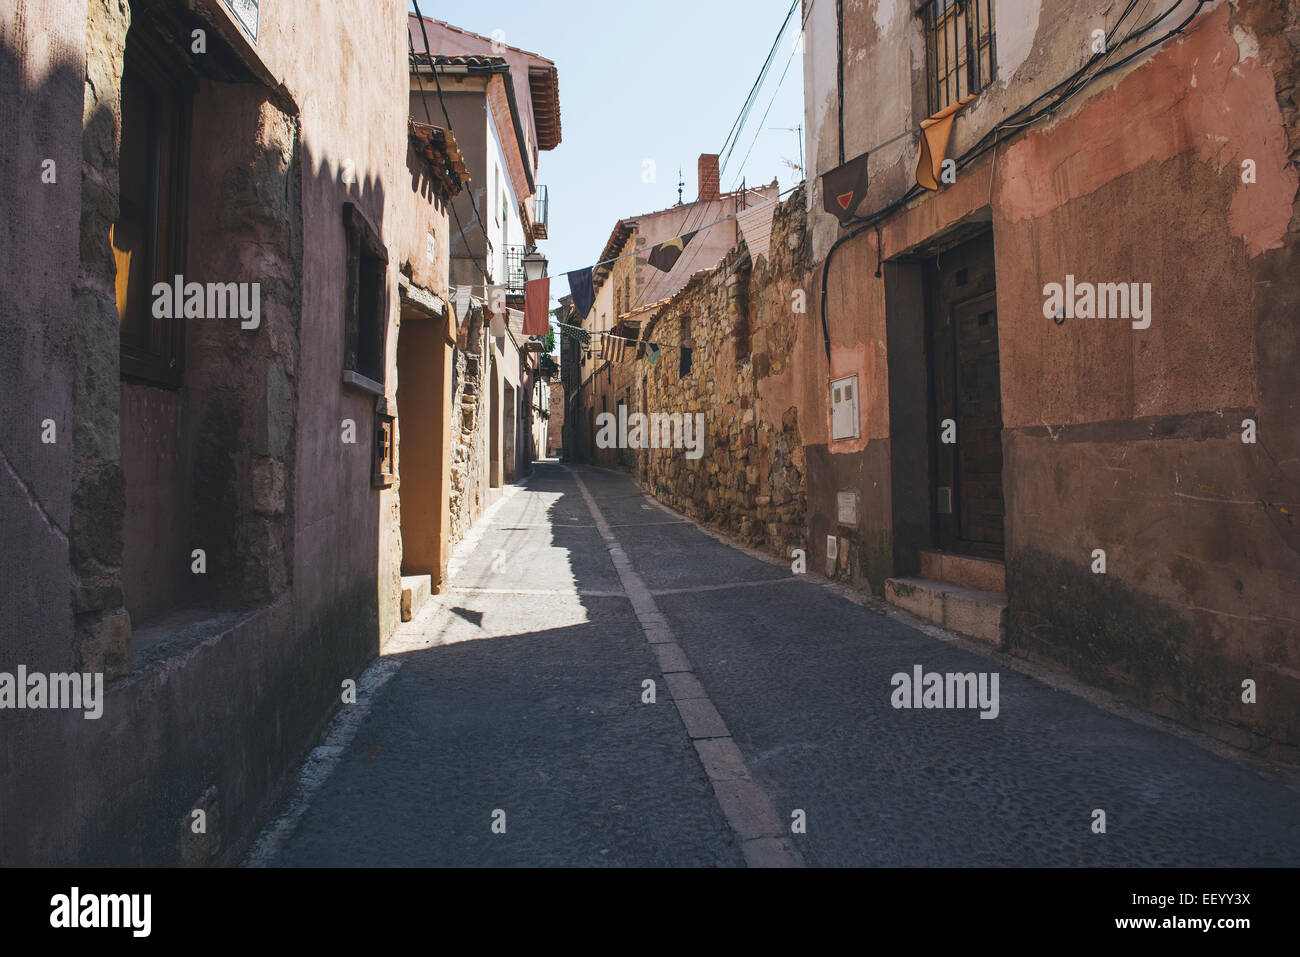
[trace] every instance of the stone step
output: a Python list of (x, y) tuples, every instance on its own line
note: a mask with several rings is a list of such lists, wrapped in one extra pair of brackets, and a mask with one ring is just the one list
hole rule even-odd
[(1006, 595), (1005, 564), (999, 561), (936, 551), (922, 550), (920, 554), (921, 562), (920, 578), (950, 583), (974, 589)]
[(955, 584), (923, 578), (888, 579), (885, 584), (885, 596), (888, 601), (916, 616), (961, 634), (988, 642), (1000, 648), (1004, 645), (1007, 602), (1005, 595)]
[(401, 617), (403, 622), (411, 621), (419, 612), (432, 593), (432, 580), (430, 575), (419, 575), (415, 576), (403, 576), (401, 580)]

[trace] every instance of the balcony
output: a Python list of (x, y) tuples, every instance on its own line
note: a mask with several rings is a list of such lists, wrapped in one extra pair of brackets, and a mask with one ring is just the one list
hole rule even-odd
[(548, 239), (549, 194), (548, 187), (540, 184), (537, 188), (536, 201), (536, 214), (532, 225), (534, 240), (543, 240)]

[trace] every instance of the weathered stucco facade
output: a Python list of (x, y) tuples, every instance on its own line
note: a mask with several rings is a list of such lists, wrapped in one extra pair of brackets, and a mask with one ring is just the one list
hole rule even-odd
[[(654, 364), (637, 357), (634, 345), (622, 361), (607, 362), (595, 371), (582, 391), (582, 420), (589, 432), (584, 441), (595, 464), (634, 471), (640, 483), (661, 500), (702, 522), (785, 558), (804, 546), (806, 497), (804, 450), (797, 407), (772, 400), (767, 391), (770, 378), (788, 375), (788, 357), (800, 324), (808, 321), (796, 292), (806, 283), (803, 193), (797, 193), (775, 210), (770, 252), (754, 266), (747, 246), (738, 245), (713, 269), (697, 272), (674, 297), (646, 312), (640, 339), (661, 346), (661, 358)], [(698, 448), (600, 447), (600, 414), (703, 417), (703, 433), (694, 435)], [(682, 363), (682, 346), (691, 350), (689, 370)]]
[[(943, 451), (932, 347), (925, 334), (937, 301), (960, 300), (951, 283), (995, 281), (994, 336), (1004, 528), (998, 545), (1005, 568), (1005, 647), (1018, 655), (1054, 663), (1145, 707), (1243, 747), (1293, 762), (1300, 751), (1300, 622), (1292, 598), (1300, 592), (1300, 541), (1296, 528), (1297, 298), (1297, 12), (1266, 2), (1179, 3), (1139, 41), (1119, 43), (1135, 21), (1116, 34), (1108, 66), (1153, 43), (1040, 118), (986, 140), (996, 124), (1056, 86), (1093, 57), (1094, 29), (1111, 29), (1118, 11), (1112, 3), (1039, 0), (994, 3), (998, 69), (992, 83), (957, 117), (947, 155), (956, 160), (956, 181), (897, 203), (914, 183), (919, 137), (900, 136), (927, 116), (923, 25), (907, 3), (868, 0), (843, 6), (844, 117), (842, 158), (836, 78), (837, 5), (815, 4), (807, 25), (806, 79), (810, 164), (818, 175), (870, 150), (871, 184), (854, 233), (823, 212), (820, 179), (809, 193), (811, 252), (810, 321), (800, 327), (787, 380), (770, 382), (774, 397), (798, 407), (808, 463), (809, 548), (838, 535), (852, 554), (846, 576), (882, 595), (891, 578), (930, 577), (945, 516), (935, 499)], [(1047, 286), (1082, 281), (1151, 284), (1149, 327), (1124, 319), (1044, 315)], [(856, 375), (860, 400), (858, 438), (832, 440), (828, 382)], [(837, 495), (848, 490), (860, 497), (856, 526), (837, 522)], [(991, 251), (966, 272), (974, 241)], [(1245, 681), (1257, 684), (1257, 702), (1242, 701)], [(824, 265), (826, 328), (820, 325)]]
[[(4, 114), (17, 140), (8, 222), (28, 225), (49, 292), (31, 298), (38, 308), (4, 316), (20, 372), (6, 381), (4, 518), (9, 589), (0, 671), (102, 672), (107, 682), (101, 720), (87, 721), (79, 711), (4, 711), (0, 859), (6, 863), (229, 864), (239, 855), (340, 698), (344, 680), (356, 677), (399, 621), (402, 534), (394, 446), (387, 481), (377, 481), (376, 433), (396, 416), (400, 270), (446, 322), (447, 212), (409, 144), (405, 8), (398, 2), (264, 5), (255, 36), (220, 3), (201, 0), (183, 9), (148, 1), (92, 0), (8, 7), (3, 15)], [(187, 126), (175, 132), (181, 261), (186, 282), (260, 284), (260, 322), (189, 317), (169, 384), (135, 376), (124, 366), (115, 289), (120, 269), (109, 235), (121, 214), (120, 183), (142, 170), (122, 160), (123, 72), (141, 68), (136, 46), (176, 63)], [(377, 244), (373, 368), (349, 379), (349, 242), (349, 215)], [(207, 831), (197, 835), (188, 824), (194, 809), (207, 811)], [(338, 57), (316, 57), (314, 38), (342, 51)], [(40, 180), (45, 157), (56, 160), (57, 180)], [(46, 419), (57, 426), (56, 441), (40, 441)], [(8, 287), (5, 301), (24, 302), (22, 290)], [(369, 83), (345, 82), (363, 68)]]

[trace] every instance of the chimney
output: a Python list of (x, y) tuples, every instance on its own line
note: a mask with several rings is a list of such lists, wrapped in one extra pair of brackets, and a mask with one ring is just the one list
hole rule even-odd
[(699, 193), (699, 201), (704, 202), (718, 201), (720, 196), (719, 154), (702, 154), (699, 158), (698, 171)]

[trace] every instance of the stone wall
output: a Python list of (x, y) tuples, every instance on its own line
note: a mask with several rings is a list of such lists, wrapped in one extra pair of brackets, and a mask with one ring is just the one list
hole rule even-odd
[(452, 548), (463, 539), (487, 504), (488, 486), (490, 420), (489, 374), (490, 348), (487, 325), (482, 307), (476, 305), (463, 324), (455, 354), (451, 438), (450, 529), (449, 544)]
[[(1300, 530), (1294, 522), (1297, 354), (1297, 133), (1296, 12), (1262, 0), (1207, 5), (1185, 28), (1100, 82), (1086, 86), (1047, 118), (1003, 137), (998, 148), (960, 164), (956, 181), (849, 237), (813, 196), (814, 261), (826, 260), (831, 241), (842, 241), (809, 291), (810, 319), (795, 350), (788, 399), (799, 407), (809, 466), (809, 539), (812, 547), (838, 533), (854, 581), (879, 592), (885, 579), (919, 574), (917, 551), (935, 545), (929, 451), (935, 424), (927, 412), (926, 268), (941, 272), (951, 249), (983, 228), (993, 232), (1002, 431), (1008, 652), (1063, 668), (1138, 705), (1272, 758), (1296, 761), (1300, 732), (1296, 708), (1300, 654), (1294, 595), (1300, 587)], [(947, 153), (959, 158), (1003, 116), (1070, 74), (1083, 50), (1065, 26), (1099, 9), (1091, 0), (1025, 0), (1025, 20), (998, 32), (999, 57), (1015, 42), (1026, 58), (959, 118)], [(886, 29), (859, 11), (844, 30), (845, 93), (875, 88), (890, 110), (846, 117), (846, 155), (852, 157), (889, 134), (880, 118), (906, 114), (911, 87), (875, 81), (893, 75), (917, 26), (902, 14)], [(1150, 329), (1097, 320), (1043, 322), (1043, 287), (1066, 277), (1150, 282), (1154, 306)], [(813, 12), (808, 40), (810, 176), (838, 163), (834, 110), (836, 24)], [(915, 170), (914, 139), (872, 155), (872, 188), (858, 211), (864, 215), (903, 195)], [(838, 441), (829, 434), (828, 379), (858, 375), (859, 436)], [(857, 524), (846, 530), (837, 519), (837, 496), (845, 490), (858, 494)], [(1242, 681), (1258, 682), (1258, 702), (1242, 702)], [(1259, 425), (1257, 442), (1242, 442), (1247, 418)], [(1098, 548), (1107, 553), (1104, 577), (1090, 567)], [(826, 338), (818, 320), (824, 283)], [(918, 92), (912, 103), (913, 120), (926, 105)], [(1242, 178), (1246, 159), (1259, 175)]]
[[(406, 16), (403, 6), (350, 0), (300, 16), (307, 4), (284, 4), (264, 17), (256, 49), (240, 39), (224, 5), (204, 0), (187, 5), (91, 0), (60, 15), (61, 85), (75, 77), (76, 96), (60, 85), (57, 122), (42, 123), (41, 155), (59, 157), (58, 180), (19, 199), (52, 233), (81, 241), (51, 263), (76, 267), (66, 278), (76, 338), (45, 351), (74, 375), (44, 375), (33, 408), (59, 425), (59, 453), (71, 446), (66, 499), (52, 507), (54, 534), (67, 527), (67, 563), (12, 569), (13, 593), (41, 595), (50, 620), (68, 627), (6, 642), (0, 670), (105, 672), (103, 720), (87, 721), (73, 709), (23, 711), (0, 741), (0, 859), (7, 863), (112, 866), (236, 863), (339, 702), (340, 681), (356, 677), (380, 647), (384, 618), (399, 599), (376, 563), (396, 566), (380, 540), (382, 497), (370, 482), (375, 396), (341, 387), (344, 201), (360, 202), (383, 236), (408, 219), (384, 218), (405, 192), (390, 185), (404, 182), (407, 57), (392, 41)], [(187, 279), (259, 281), (263, 311), (258, 329), (199, 319), (187, 326), (184, 385), (166, 394), (182, 443), (169, 445), (141, 425), (139, 410), (166, 390), (122, 381), (110, 226), (118, 216), (122, 70), (127, 31), (149, 26), (186, 38), (195, 16), (208, 27), (209, 69), (194, 96), (195, 128), (191, 136)], [(123, 606), (130, 594), (131, 539), (140, 529), (125, 520), (132, 496), (144, 500), (150, 449), (184, 488), (166, 516), (180, 542), (206, 548), (207, 577), (192, 583), (201, 619), (164, 627), (152, 642)], [(323, 109), (313, 100), (301, 112), (285, 89), (249, 81), (253, 74), (281, 76), (295, 90), (314, 90), (361, 61), (373, 83), (352, 86)], [(0, 46), (43, 47), (41, 23), (0, 32)], [(47, 326), (30, 314), (19, 350), (39, 361)], [(0, 526), (16, 529), (32, 508), (9, 493), (0, 502)], [(210, 812), (208, 838), (196, 847), (186, 821), (198, 806)], [(191, 575), (189, 551), (159, 548), (153, 557), (160, 569), (177, 562)], [(343, 59), (320, 64), (310, 51), (347, 37)], [(358, 425), (358, 443), (340, 441), (345, 417)], [(312, 20), (311, 43), (298, 43), (305, 20)]]
[(549, 395), (548, 446), (545, 452), (549, 457), (552, 450), (557, 450), (557, 454), (562, 454), (565, 417), (565, 395), (559, 380), (553, 380), (550, 385)]
[[(687, 449), (599, 449), (591, 442), (595, 464), (634, 470), (641, 485), (661, 501), (750, 545), (787, 557), (806, 542), (805, 464), (798, 409), (770, 401), (764, 385), (771, 376), (783, 375), (798, 325), (807, 318), (794, 291), (804, 287), (805, 215), (801, 190), (777, 208), (770, 251), (754, 265), (746, 245), (740, 245), (712, 270), (696, 274), (647, 324), (641, 338), (663, 347), (657, 364), (631, 357), (598, 370), (584, 386), (581, 403), (596, 418), (603, 408), (617, 415), (619, 400), (626, 402), (628, 413), (704, 415), (703, 455), (691, 459)], [(682, 375), (682, 345), (691, 349), (691, 369)]]
[(124, 510), (124, 483), (120, 453), (120, 401), (118, 381), (119, 325), (114, 284), (116, 269), (108, 236), (118, 213), (118, 133), (121, 113), (120, 83), (131, 10), (105, 0), (89, 3), (86, 13), (85, 89), (82, 144), (81, 266), (74, 288), (78, 368), (73, 397), (74, 470), (69, 538), (79, 669), (103, 672), (110, 681), (128, 671), (131, 623), (123, 605), (122, 572), (122, 529)]

